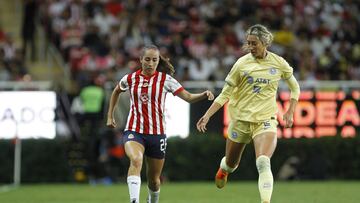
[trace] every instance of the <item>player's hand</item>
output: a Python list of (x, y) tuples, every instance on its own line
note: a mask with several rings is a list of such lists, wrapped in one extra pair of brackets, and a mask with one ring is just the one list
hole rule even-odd
[(293, 124), (293, 113), (289, 111), (288, 111), (283, 115), (283, 119), (285, 122), (285, 128), (291, 128)]
[(205, 116), (204, 116), (202, 117), (201, 117), (197, 123), (197, 128), (199, 132), (205, 132), (207, 130), (206, 126), (209, 120), (209, 117)]
[(211, 91), (207, 90), (204, 92), (204, 93), (210, 101), (214, 99), (214, 95)]
[(107, 124), (106, 122), (107, 127), (114, 128), (116, 127), (116, 123), (114, 119), (112, 118), (107, 118)]

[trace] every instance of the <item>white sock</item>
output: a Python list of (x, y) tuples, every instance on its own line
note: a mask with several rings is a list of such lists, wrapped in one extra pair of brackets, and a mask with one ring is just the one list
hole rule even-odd
[(141, 178), (138, 176), (128, 176), (127, 178), (127, 182), (129, 190), (130, 200), (131, 203), (139, 203), (140, 192), (141, 182)]
[(220, 166), (220, 168), (229, 173), (231, 173), (235, 171), (237, 167), (237, 166), (233, 168), (228, 166), (226, 163), (226, 157), (224, 156), (221, 161)]
[(262, 155), (256, 159), (256, 164), (259, 174), (258, 184), (260, 195), (262, 202), (270, 202), (271, 197), (273, 189), (273, 176), (271, 170), (270, 162), (270, 158), (266, 156)]
[(152, 191), (152, 190), (148, 188), (148, 194), (149, 192), (148, 199), (148, 203), (159, 203), (160, 192), (160, 188), (158, 191)]

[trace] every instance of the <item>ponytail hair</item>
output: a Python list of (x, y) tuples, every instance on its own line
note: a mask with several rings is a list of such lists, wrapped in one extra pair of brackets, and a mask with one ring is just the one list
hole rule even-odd
[(175, 71), (174, 66), (170, 63), (170, 59), (168, 58), (166, 58), (160, 54), (160, 59), (157, 70), (160, 72), (163, 72), (168, 74), (172, 76), (174, 75)]
[(157, 71), (165, 73), (170, 75), (173, 76), (175, 72), (175, 70), (174, 66), (170, 63), (170, 59), (165, 57), (160, 54), (159, 48), (155, 45), (148, 45), (144, 47), (141, 52), (141, 57), (143, 57), (145, 53), (145, 51), (149, 49), (153, 49), (159, 51), (159, 63), (157, 69)]

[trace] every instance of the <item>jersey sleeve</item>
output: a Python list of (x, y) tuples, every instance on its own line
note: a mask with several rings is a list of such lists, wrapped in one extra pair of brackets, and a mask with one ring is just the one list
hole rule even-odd
[(289, 88), (291, 91), (291, 99), (294, 99), (298, 101), (300, 93), (300, 88), (298, 83), (295, 77), (293, 75), (287, 80), (286, 81), (287, 83)]
[(238, 62), (236, 62), (233, 66), (232, 68), (225, 79), (225, 81), (228, 85), (232, 87), (237, 86), (240, 80), (240, 71), (239, 73), (240, 63)]
[(230, 86), (226, 83), (223, 88), (221, 93), (220, 94), (215, 100), (214, 102), (215, 102), (221, 105), (222, 106), (228, 101), (233, 91), (234, 87)]
[(166, 76), (165, 85), (164, 83), (166, 91), (170, 92), (174, 95), (176, 95), (183, 90), (184, 90), (184, 89), (180, 83), (175, 79), (171, 76), (167, 74)]
[(288, 63), (285, 59), (281, 58), (282, 66), (282, 73), (281, 78), (285, 80), (290, 79), (293, 74), (293, 69)]
[(127, 78), (128, 78), (128, 74), (124, 76), (123, 77), (119, 82), (118, 85), (121, 91), (125, 91), (129, 89), (129, 86)]

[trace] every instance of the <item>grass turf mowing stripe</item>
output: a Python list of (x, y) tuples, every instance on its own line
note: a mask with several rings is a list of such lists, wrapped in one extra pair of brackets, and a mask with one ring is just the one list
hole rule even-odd
[[(110, 186), (105, 186), (101, 185), (95, 186), (80, 184), (56, 185), (24, 185), (15, 190), (5, 193), (0, 193), (0, 202), (3, 203), (125, 203), (129, 202), (127, 185), (123, 183)], [(199, 182), (167, 183), (163, 184), (161, 188), (160, 202), (165, 203), (255, 203), (260, 202), (257, 186), (257, 182), (231, 182), (222, 190), (217, 189), (212, 182)], [(275, 182), (275, 187), (272, 202), (279, 203), (330, 203), (355, 203), (359, 202), (360, 196), (359, 190), (360, 186), (360, 182), (351, 181), (347, 182), (337, 181), (320, 181), (318, 182)], [(142, 185), (141, 196), (141, 202), (145, 202), (147, 191), (145, 180)]]

